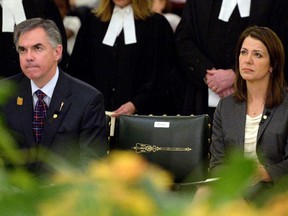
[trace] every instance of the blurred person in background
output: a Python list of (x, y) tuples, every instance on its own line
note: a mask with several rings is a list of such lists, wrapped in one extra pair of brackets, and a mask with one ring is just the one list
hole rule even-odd
[(80, 18), (81, 22), (85, 22), (84, 21), (86, 17), (92, 9), (97, 8), (99, 4), (99, 0), (69, 0), (70, 6), (71, 6), (71, 10), (70, 15), (73, 16), (77, 16)]
[(60, 12), (62, 18), (66, 33), (67, 39), (67, 50), (69, 57), (71, 54), (75, 43), (76, 37), (81, 26), (81, 21), (79, 17), (77, 16), (73, 16), (69, 15), (71, 8), (69, 2), (69, 0), (54, 0)]
[(167, 19), (171, 26), (173, 30), (174, 33), (178, 25), (181, 19), (181, 17), (176, 14), (172, 13), (172, 6), (169, 0), (153, 0), (152, 9), (154, 12), (162, 14)]
[(105, 101), (105, 110), (114, 112), (115, 116), (122, 114), (175, 114), (175, 105), (170, 91), (171, 73), (174, 67), (175, 55), (173, 32), (168, 22), (165, 17), (157, 13), (151, 11), (152, 2), (148, 0), (101, 0), (98, 7), (87, 18), (80, 28), (68, 68), (68, 72), (72, 75), (90, 84), (98, 89), (103, 93)]

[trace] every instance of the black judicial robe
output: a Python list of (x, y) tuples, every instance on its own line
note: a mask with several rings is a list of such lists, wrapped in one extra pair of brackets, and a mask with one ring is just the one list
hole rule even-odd
[(182, 71), (187, 81), (187, 90), (185, 98), (185, 102), (182, 114), (200, 114), (207, 113), (208, 103), (208, 91), (207, 86), (203, 80), (206, 74), (206, 70), (211, 68), (222, 69), (234, 69), (236, 44), (241, 32), (249, 26), (255, 25), (268, 27), (275, 31), (282, 40), (287, 51), (288, 38), (287, 17), (288, 13), (287, 4), (288, 0), (251, 0), (251, 4), (250, 17), (245, 18), (241, 18), (239, 12), (238, 7), (235, 8), (229, 22), (224, 22), (218, 19), (219, 12), (221, 7), (222, 0), (187, 0), (183, 10), (182, 18), (176, 30), (176, 47), (177, 53), (181, 62)]
[(68, 73), (94, 86), (103, 93), (105, 101), (105, 109), (111, 111), (116, 109), (126, 102), (130, 101), (135, 105), (138, 114), (169, 114), (173, 112), (174, 105), (169, 94), (169, 76), (174, 64), (175, 57), (174, 36), (171, 28), (165, 17), (159, 14), (155, 14), (145, 20), (135, 20), (135, 24), (137, 43), (133, 44), (125, 45), (123, 29), (117, 38), (113, 47), (103, 44), (102, 42), (108, 28), (109, 22), (103, 22), (93, 14), (91, 13), (81, 27), (78, 34), (72, 55), (71, 55), (68, 67)]
[[(27, 19), (31, 18), (40, 17), (50, 19), (54, 21), (57, 25), (61, 33), (64, 48), (63, 53), (63, 57), (60, 66), (64, 70), (67, 63), (68, 56), (67, 58), (67, 42), (65, 30), (59, 11), (56, 5), (53, 0), (23, 0), (23, 5), (25, 13)], [(19, 56), (16, 50), (13, 40), (13, 33), (7, 32), (2, 32), (2, 8), (0, 5), (0, 66), (0, 77), (6, 77), (14, 75), (21, 72), (19, 61)]]

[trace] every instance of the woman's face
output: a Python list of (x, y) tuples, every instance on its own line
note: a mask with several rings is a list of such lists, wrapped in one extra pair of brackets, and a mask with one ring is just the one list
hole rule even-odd
[(153, 0), (152, 3), (153, 3), (152, 6), (152, 11), (159, 13), (163, 13), (162, 12), (164, 9), (166, 5), (166, 0)]
[(113, 0), (114, 4), (117, 5), (117, 6), (122, 8), (126, 6), (131, 3), (131, 0)]
[(243, 79), (247, 81), (253, 82), (263, 80), (269, 81), (270, 73), (271, 71), (272, 73), (272, 68), (270, 65), (270, 56), (266, 47), (261, 41), (256, 39), (249, 36), (243, 41), (239, 56), (239, 66), (240, 74)]

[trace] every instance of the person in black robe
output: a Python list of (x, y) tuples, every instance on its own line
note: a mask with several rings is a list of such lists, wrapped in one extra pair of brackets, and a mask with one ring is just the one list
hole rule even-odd
[[(130, 0), (122, 1), (128, 3), (121, 7), (111, 0), (105, 5), (106, 0), (102, 0), (96, 10), (89, 14), (79, 30), (78, 34), (68, 67), (68, 73), (82, 80), (91, 84), (103, 93), (105, 101), (105, 110), (114, 112), (116, 116), (123, 114), (175, 114), (176, 110), (174, 101), (171, 92), (172, 72), (174, 68), (175, 54), (174, 37), (172, 29), (164, 16), (151, 12), (149, 2), (145, 0), (137, 1)], [(129, 20), (130, 23), (128, 29), (121, 27), (114, 41), (108, 45), (105, 41), (108, 37), (109, 28), (117, 32), (110, 25), (118, 25), (119, 17), (112, 22), (116, 7), (118, 11), (126, 10), (126, 13), (131, 13), (132, 8), (133, 21)], [(128, 38), (135, 36), (132, 42), (125, 38), (125, 30)], [(132, 30), (134, 25), (135, 31)], [(134, 23), (131, 27), (131, 22)]]

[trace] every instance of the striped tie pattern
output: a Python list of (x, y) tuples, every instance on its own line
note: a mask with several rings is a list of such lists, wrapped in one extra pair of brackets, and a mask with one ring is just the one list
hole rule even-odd
[(43, 99), (45, 96), (45, 94), (40, 90), (38, 90), (34, 93), (37, 95), (38, 99), (36, 103), (36, 105), (34, 109), (33, 122), (33, 131), (35, 136), (35, 140), (38, 145), (41, 142), (42, 132), (42, 131), (44, 124), (47, 111), (47, 106)]

